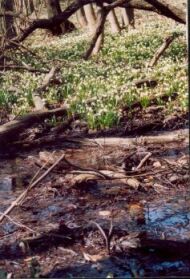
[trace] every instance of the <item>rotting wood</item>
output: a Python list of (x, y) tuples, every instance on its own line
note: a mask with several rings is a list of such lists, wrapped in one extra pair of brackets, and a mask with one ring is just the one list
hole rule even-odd
[(21, 132), (25, 129), (31, 127), (33, 124), (38, 123), (42, 121), (47, 118), (54, 116), (52, 115), (59, 116), (61, 115), (66, 116), (67, 114), (67, 108), (69, 107), (63, 106), (64, 107), (52, 110), (44, 110), (31, 113), (28, 114), (24, 116), (22, 116), (1, 126), (0, 127), (0, 148), (3, 148), (3, 144), (6, 144), (16, 139), (20, 132)]
[(28, 187), (25, 191), (21, 193), (19, 197), (9, 206), (5, 212), (1, 214), (0, 218), (0, 222), (2, 222), (3, 221), (5, 217), (7, 217), (10, 212), (22, 201), (23, 203), (23, 198), (26, 197), (26, 196), (31, 189), (33, 188), (45, 178), (64, 158), (65, 156), (65, 152), (64, 154), (62, 154), (58, 160), (46, 171), (38, 178), (31, 184)]

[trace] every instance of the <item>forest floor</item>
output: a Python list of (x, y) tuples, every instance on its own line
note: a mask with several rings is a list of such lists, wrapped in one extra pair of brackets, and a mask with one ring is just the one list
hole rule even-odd
[[(70, 107), (68, 115), (70, 120), (59, 117), (34, 126), (20, 134), (16, 141), (0, 147), (0, 212), (4, 212), (20, 194), (54, 164), (59, 157), (64, 154), (62, 161), (43, 179), (36, 184), (9, 214), (3, 220), (0, 227), (0, 278), (32, 278), (94, 277), (115, 278), (120, 277), (133, 278), (145, 276), (190, 276), (190, 213), (189, 176), (187, 90), (187, 55), (185, 37), (180, 35), (171, 45), (155, 67), (151, 68), (147, 66), (156, 51), (166, 37), (171, 34), (184, 32), (183, 27), (154, 15), (150, 15), (149, 21), (143, 21), (144, 14), (137, 14), (136, 30), (122, 31), (121, 35), (106, 35), (105, 45), (98, 56), (86, 62), (81, 57), (88, 45), (88, 37), (80, 32), (57, 38), (38, 32), (25, 43), (25, 47), (30, 48), (31, 52), (24, 48), (14, 53), (14, 58), (20, 63), (21, 59), (27, 64), (40, 71), (50, 71), (52, 66), (59, 66), (58, 72), (44, 92), (43, 96), (48, 108), (59, 107), (66, 103)], [(40, 85), (46, 74), (9, 70), (9, 72), (2, 71), (0, 77), (1, 86), (0, 95), (1, 125), (33, 109), (32, 94)], [(154, 82), (142, 82), (145, 78)]]

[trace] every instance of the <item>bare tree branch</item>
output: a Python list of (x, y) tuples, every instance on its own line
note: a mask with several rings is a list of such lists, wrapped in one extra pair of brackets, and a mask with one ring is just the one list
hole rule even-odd
[[(104, 8), (111, 10), (116, 7), (123, 7), (137, 9), (141, 9), (154, 12), (172, 19), (180, 23), (185, 24), (186, 22), (186, 15), (184, 11), (180, 9), (169, 4), (162, 0), (117, 0), (113, 2), (109, 0), (104, 0), (103, 3), (111, 4)], [(60, 24), (66, 22), (70, 16), (71, 16), (79, 9), (83, 6), (92, 3), (96, 3), (99, 7), (99, 0), (82, 0), (78, 1), (73, 1), (64, 11), (57, 15), (49, 19), (42, 19), (34, 20), (29, 27), (25, 29), (21, 35), (13, 40), (17, 43), (21, 42), (24, 40), (33, 32), (37, 29), (43, 29), (54, 30), (55, 26)], [(14, 45), (9, 43), (5, 45), (5, 49), (9, 49)]]

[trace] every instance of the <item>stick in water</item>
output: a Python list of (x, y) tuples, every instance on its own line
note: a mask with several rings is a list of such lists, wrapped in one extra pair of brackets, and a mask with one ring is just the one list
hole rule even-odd
[(60, 158), (45, 172), (35, 181), (31, 184), (29, 186), (26, 190), (22, 193), (21, 194), (7, 209), (0, 217), (0, 222), (2, 222), (7, 215), (13, 210), (15, 206), (17, 206), (19, 202), (24, 198), (29, 191), (30, 190), (33, 188), (47, 176), (58, 164), (62, 161), (65, 156), (65, 154), (62, 154)]

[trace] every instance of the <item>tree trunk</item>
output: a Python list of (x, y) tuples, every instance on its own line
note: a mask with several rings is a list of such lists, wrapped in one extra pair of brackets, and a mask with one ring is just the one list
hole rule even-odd
[(89, 29), (91, 33), (94, 33), (96, 26), (96, 18), (94, 10), (92, 4), (87, 4), (89, 5), (85, 5), (84, 8), (85, 13)]
[[(59, 0), (46, 0), (46, 4), (47, 8), (48, 18), (50, 18), (59, 14), (60, 12), (61, 14), (61, 9), (60, 5)], [(58, 26), (57, 25), (53, 31), (52, 30), (53, 35), (57, 35), (64, 34), (66, 30), (65, 25), (64, 23), (63, 23)]]
[(134, 9), (125, 8), (121, 8), (122, 19), (122, 23), (123, 27), (127, 27), (131, 26), (129, 27), (135, 28), (134, 13)]
[(78, 23), (79, 23), (82, 28), (87, 26), (88, 22), (87, 24), (87, 20), (85, 14), (84, 9), (82, 6), (76, 13)]
[[(16, 30), (14, 24), (14, 17), (10, 15), (5, 15), (3, 18), (3, 26), (5, 37), (5, 38), (10, 39), (11, 39), (16, 36)], [(2, 0), (1, 5), (1, 9), (2, 7), (3, 12), (14, 12), (15, 9), (14, 5), (14, 1), (8, 0)]]
[(114, 33), (118, 33), (120, 32), (120, 28), (119, 23), (117, 17), (115, 13), (115, 10), (114, 9), (110, 11), (108, 15), (108, 20), (111, 26), (111, 32)]
[[(61, 10), (60, 1), (58, 0), (46, 0), (47, 11), (48, 13), (48, 18), (50, 18), (54, 16), (58, 15), (62, 12)], [(73, 23), (68, 20), (64, 23), (59, 24), (61, 25), (56, 25), (52, 30), (52, 34), (55, 35), (59, 35), (63, 34), (67, 32), (69, 32), (75, 29), (75, 27)]]
[(104, 37), (104, 27), (106, 19), (108, 12), (107, 12), (101, 8), (98, 9), (98, 14), (96, 26), (93, 38), (92, 39), (90, 46), (86, 52), (84, 56), (84, 59), (88, 59), (91, 55), (94, 55), (98, 53), (103, 43)]
[(33, 0), (25, 0), (26, 14), (28, 15), (32, 14), (35, 8), (34, 9), (34, 4)]

